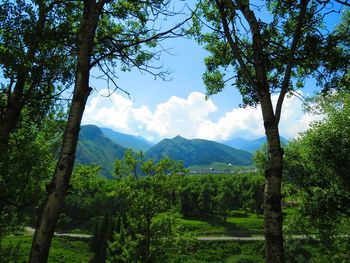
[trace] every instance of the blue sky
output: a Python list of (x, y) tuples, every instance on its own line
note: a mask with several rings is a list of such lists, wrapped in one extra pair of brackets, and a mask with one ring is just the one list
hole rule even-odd
[[(254, 139), (264, 135), (260, 108), (252, 108), (240, 109), (241, 95), (232, 87), (228, 87), (219, 94), (211, 96), (208, 101), (204, 101), (205, 87), (202, 80), (202, 75), (205, 69), (203, 59), (207, 55), (206, 51), (193, 40), (180, 38), (165, 41), (162, 44), (172, 55), (164, 53), (159, 63), (172, 72), (170, 81), (164, 81), (160, 79), (155, 80), (153, 76), (140, 73), (137, 69), (127, 73), (121, 73), (116, 81), (120, 87), (128, 91), (131, 95), (131, 100), (124, 94), (118, 91), (106, 99), (103, 95), (108, 84), (104, 81), (91, 78), (91, 85), (95, 90), (89, 99), (83, 119), (83, 124), (94, 124), (130, 134), (140, 135), (154, 142), (179, 135), (189, 138), (199, 138), (216, 140), (220, 141), (237, 137), (242, 137), (248, 139)], [(320, 117), (302, 113), (302, 105), (300, 101), (294, 98), (288, 98), (285, 102), (280, 128), (281, 134), (288, 138), (294, 138), (301, 132), (307, 129), (310, 122)], [(310, 80), (302, 95), (307, 95), (313, 91), (315, 83)], [(333, 25), (338, 18), (334, 17), (328, 26)], [(99, 72), (92, 72), (93, 77)]]

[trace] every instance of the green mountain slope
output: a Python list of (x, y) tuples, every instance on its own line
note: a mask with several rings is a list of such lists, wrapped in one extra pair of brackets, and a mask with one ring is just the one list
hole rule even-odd
[(110, 139), (114, 142), (126, 148), (132, 149), (136, 151), (146, 151), (152, 147), (153, 145), (152, 143), (148, 141), (144, 138), (140, 136), (135, 136), (122, 133), (113, 130), (109, 128), (100, 128), (104, 135)]
[(81, 127), (76, 156), (76, 164), (95, 164), (102, 167), (101, 171), (104, 176), (109, 177), (113, 174), (114, 166), (114, 161), (123, 157), (125, 150), (125, 148), (115, 143), (104, 135), (101, 130), (97, 126), (91, 125), (85, 125)]
[(161, 158), (168, 157), (179, 161), (183, 161), (185, 167), (193, 165), (208, 165), (214, 162), (225, 163), (230, 163), (233, 165), (252, 165), (252, 154), (248, 152), (236, 149), (220, 143), (199, 139), (190, 140), (177, 136), (172, 139), (164, 139), (146, 152), (146, 158), (150, 158), (158, 162)]

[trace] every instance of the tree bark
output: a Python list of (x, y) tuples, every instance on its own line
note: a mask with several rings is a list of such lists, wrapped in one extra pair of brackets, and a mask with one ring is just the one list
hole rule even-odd
[(268, 149), (268, 161), (267, 168), (265, 172), (266, 181), (264, 193), (264, 215), (266, 247), (265, 251), (266, 255), (266, 261), (269, 263), (284, 263), (284, 258), (283, 235), (282, 229), (283, 221), (281, 206), (281, 191), (282, 169), (283, 152), (281, 148), (279, 132), (278, 127), (279, 119), (277, 120), (274, 112), (268, 83), (267, 74), (263, 52), (263, 47), (259, 25), (254, 13), (250, 8), (248, 4), (241, 4), (240, 8), (250, 26), (252, 33), (253, 57), (258, 89), (257, 90), (260, 100)]
[(267, 263), (284, 263), (284, 258), (283, 235), (282, 229), (283, 221), (281, 205), (281, 189), (282, 171), (283, 151), (280, 144), (280, 139), (278, 125), (275, 121), (271, 99), (269, 93), (265, 93), (261, 98), (261, 107), (263, 116), (266, 138), (267, 136), (268, 156), (268, 160), (267, 167), (265, 171), (266, 182), (264, 192), (264, 215), (266, 247), (265, 250)]
[(31, 263), (36, 263), (47, 262), (51, 242), (59, 215), (69, 184), (70, 178), (73, 168), (81, 121), (83, 113), (85, 108), (86, 102), (91, 90), (89, 83), (90, 63), (96, 29), (100, 14), (105, 1), (101, 0), (96, 3), (95, 0), (85, 0), (83, 14), (80, 25), (79, 33), (78, 46), (77, 71), (73, 97), (64, 134), (62, 146), (58, 162), (51, 182), (47, 189), (47, 197), (42, 207), (42, 210), (34, 236), (29, 261)]

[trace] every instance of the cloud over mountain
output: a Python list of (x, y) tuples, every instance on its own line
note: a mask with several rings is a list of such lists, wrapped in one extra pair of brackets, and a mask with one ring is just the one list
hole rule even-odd
[[(90, 99), (86, 108), (83, 119), (83, 124), (95, 124), (101, 126), (110, 127), (116, 130), (136, 135), (141, 135), (152, 141), (157, 141), (163, 138), (169, 138), (179, 135), (189, 138), (198, 138), (214, 140), (225, 140), (233, 137), (256, 138), (264, 135), (264, 131), (260, 106), (256, 108), (250, 107), (244, 108), (233, 107), (231, 111), (227, 112), (216, 121), (213, 121), (210, 114), (218, 111), (219, 105), (215, 105), (211, 99), (205, 100), (205, 94), (198, 92), (191, 92), (186, 99), (175, 96), (170, 97), (168, 100), (157, 105), (153, 111), (146, 105), (137, 106), (130, 100), (116, 93), (111, 94), (109, 97), (103, 96), (107, 94), (107, 90), (102, 90)], [(310, 122), (319, 118), (302, 111), (302, 104), (297, 98), (285, 98), (280, 126), (281, 134), (288, 138), (292, 138), (296, 137), (298, 133), (306, 130), (309, 126)], [(274, 102), (278, 99), (274, 94), (272, 98)]]

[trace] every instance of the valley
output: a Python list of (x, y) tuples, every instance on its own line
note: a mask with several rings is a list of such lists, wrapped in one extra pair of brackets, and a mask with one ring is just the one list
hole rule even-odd
[(163, 158), (169, 158), (183, 163), (184, 167), (189, 168), (193, 173), (214, 172), (220, 173), (224, 172), (231, 173), (249, 170), (255, 170), (252, 166), (252, 152), (239, 149), (239, 147), (248, 147), (246, 145), (252, 144), (257, 149), (265, 143), (265, 139), (261, 138), (257, 140), (250, 141), (246, 140), (244, 145), (237, 145), (237, 148), (231, 147), (229, 141), (221, 143), (213, 141), (198, 139), (191, 140), (178, 136), (171, 139), (165, 139), (155, 144), (148, 141), (144, 137), (130, 135), (114, 131), (111, 129), (103, 128), (93, 125), (82, 125), (78, 144), (76, 164), (95, 164), (101, 166), (102, 172), (106, 177), (111, 177), (113, 173), (114, 160), (121, 159), (126, 149), (131, 149), (136, 152), (142, 151), (145, 159), (151, 159), (157, 162)]

